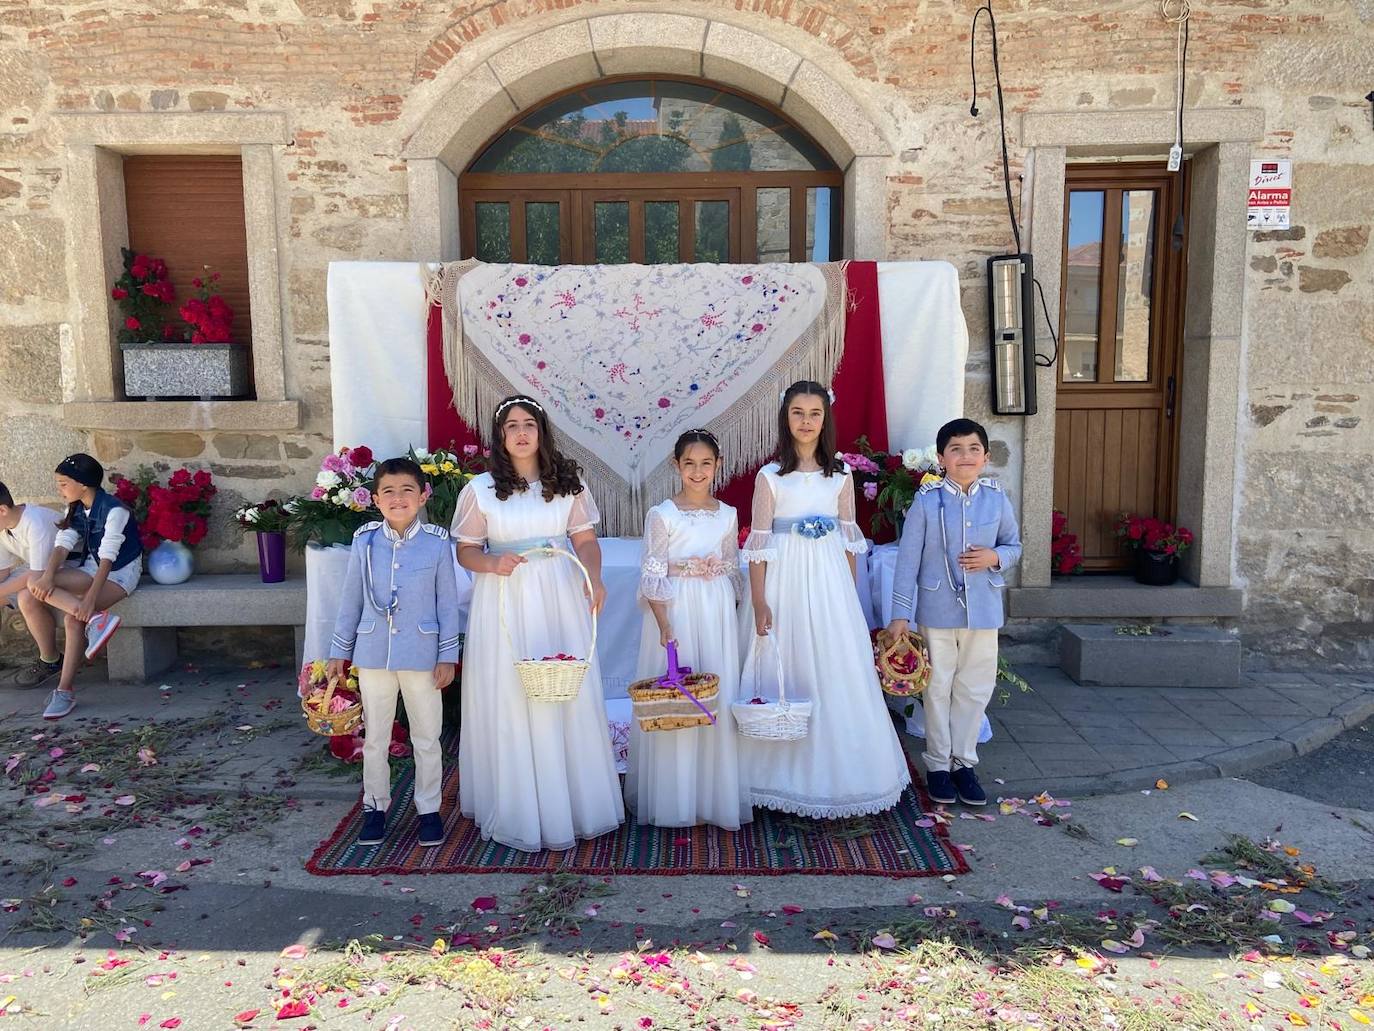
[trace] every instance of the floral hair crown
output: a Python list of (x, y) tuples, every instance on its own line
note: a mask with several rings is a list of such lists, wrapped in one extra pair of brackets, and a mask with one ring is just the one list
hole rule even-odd
[(509, 399), (497, 407), (494, 417), (499, 418), (506, 409), (514, 405), (519, 404), (531, 407), (542, 413), (544, 410), (538, 402), (531, 398), (523, 396), (518, 396)]

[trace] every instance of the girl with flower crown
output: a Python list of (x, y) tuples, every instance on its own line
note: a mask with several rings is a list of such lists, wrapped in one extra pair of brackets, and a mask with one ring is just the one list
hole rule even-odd
[(717, 438), (705, 429), (683, 432), (674, 445), (674, 463), (682, 479), (682, 491), (650, 509), (646, 517), (639, 594), (645, 608), (636, 679), (656, 677), (665, 673), (665, 648), (673, 641), (680, 665), (719, 676), (714, 725), (645, 733), (633, 722), (624, 798), (640, 823), (675, 828), (707, 823), (734, 831), (753, 817), (748, 787), (739, 776), (737, 736), (730, 708), (737, 697), (740, 670), (736, 607), (742, 588), (739, 565), (736, 509), (715, 499), (712, 490), (721, 457)]
[[(575, 462), (558, 451), (544, 408), (531, 398), (515, 395), (498, 404), (492, 419), (490, 471), (474, 477), (460, 493), (451, 528), (460, 564), (475, 575), (464, 665), (459, 760), (460, 807), (485, 837), (522, 851), (560, 850), (618, 828), (624, 817), (624, 807), (611, 750), (599, 667), (594, 656), (576, 698), (562, 703), (530, 701), (514, 668), (516, 660), (565, 654), (587, 655), (591, 644), (591, 615), (604, 605), (600, 550), (594, 530), (600, 515)], [(548, 555), (521, 556), (520, 552), (549, 545), (573, 550), (590, 575), (592, 590), (588, 598), (582, 573), (569, 561)], [(509, 578), (503, 600), (500, 578)], [(502, 604), (509, 636), (501, 626)], [(522, 654), (513, 654), (512, 638)]]
[(756, 477), (750, 534), (742, 551), (749, 565), (749, 604), (742, 611), (742, 636), (776, 635), (787, 693), (813, 702), (808, 733), (799, 740), (780, 741), (741, 738), (741, 774), (750, 786), (753, 804), (817, 818), (840, 818), (880, 812), (894, 805), (910, 781), (909, 767), (886, 708), (874, 667), (869, 633), (855, 590), (856, 557), (868, 548), (856, 521), (852, 473), (836, 455), (836, 433), (829, 390), (813, 381), (798, 381), (785, 390), (779, 412), (777, 460), (763, 467)]

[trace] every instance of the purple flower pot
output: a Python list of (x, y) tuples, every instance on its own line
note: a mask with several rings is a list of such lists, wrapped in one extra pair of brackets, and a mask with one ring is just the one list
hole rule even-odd
[(279, 583), (284, 581), (286, 576), (285, 534), (281, 532), (258, 532), (257, 542), (261, 579), (263, 583)]

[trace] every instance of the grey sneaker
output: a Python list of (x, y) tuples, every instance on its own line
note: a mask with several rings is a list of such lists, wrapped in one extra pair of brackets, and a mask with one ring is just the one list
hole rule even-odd
[(75, 708), (75, 699), (74, 692), (54, 690), (44, 711), (43, 718), (47, 720), (58, 720), (69, 714)]
[(43, 662), (40, 658), (17, 672), (13, 681), (14, 685), (21, 688), (35, 688), (43, 686), (54, 677), (60, 675), (61, 665), (61, 660), (50, 663)]

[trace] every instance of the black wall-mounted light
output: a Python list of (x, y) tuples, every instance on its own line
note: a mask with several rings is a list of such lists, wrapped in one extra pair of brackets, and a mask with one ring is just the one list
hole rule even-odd
[(1364, 99), (1371, 104), (1371, 119), (1374, 123), (1374, 91), (1371, 91), (1366, 94)]
[(1032, 415), (1036, 413), (1035, 355), (1033, 285), (1033, 267), (1031, 254), (997, 255), (988, 259), (989, 307), (989, 329), (991, 356), (993, 413), (1000, 415)]

